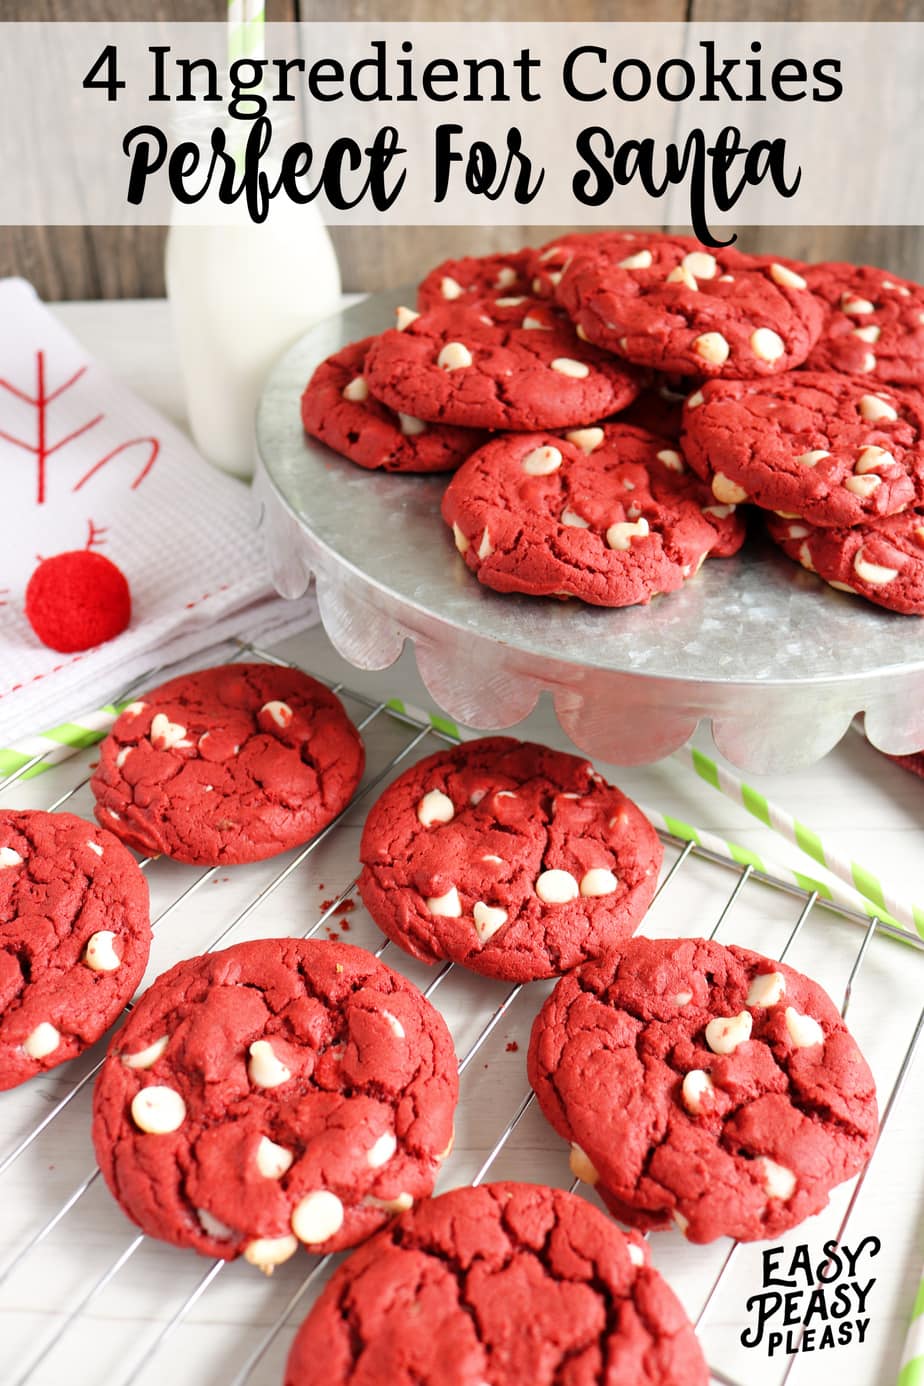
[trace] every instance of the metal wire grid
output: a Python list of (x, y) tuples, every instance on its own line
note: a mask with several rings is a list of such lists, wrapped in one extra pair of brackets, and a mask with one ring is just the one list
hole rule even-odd
[[(778, 959), (783, 960), (817, 906), (864, 926), (844, 991), (841, 1011), (846, 1017), (857, 978), (876, 936), (895, 935), (922, 952), (924, 944), (873, 918), (819, 901), (817, 896), (747, 866), (736, 865), (695, 844), (661, 833), (664, 844), (678, 851), (659, 885), (655, 900), (663, 896), (691, 857), (719, 865), (734, 876), (734, 882), (709, 937), (717, 935), (748, 882), (754, 880), (801, 901), (801, 909)], [(220, 948), (329, 837), (358, 802), (372, 803), (375, 791), (428, 739), (455, 745), (455, 737), (338, 683), (327, 686), (368, 709), (358, 728), (364, 732), (385, 714), (408, 727), (408, 740), (381, 771), (361, 786), (351, 805), (285, 864), (211, 940), (207, 952)], [(19, 1374), (9, 1378), (9, 1386), (25, 1386), (88, 1308), (109, 1288), (148, 1238), (138, 1233), (67, 1310)], [(230, 1263), (215, 1259), (165, 1323), (159, 1326), (118, 1379), (118, 1386), (132, 1386), (155, 1361), (166, 1343)], [(334, 1258), (319, 1257), (238, 1368), (228, 1386), (249, 1386), (254, 1373), (298, 1309), (307, 1310), (309, 1297)], [(0, 1286), (6, 1284), (102, 1176), (95, 1167), (0, 1269)], [(100, 1058), (0, 1160), (0, 1180), (90, 1084), (104, 1061)], [(519, 983), (490, 1011), (458, 1063), (463, 1076), (524, 989)], [(471, 1182), (483, 1182), (536, 1098), (528, 1091), (504, 1124)], [(922, 1009), (881, 1114), (880, 1140), (893, 1112), (914, 1058), (924, 1025)], [(155, 928), (184, 907), (221, 868), (203, 870), (152, 921)], [(740, 1248), (732, 1243), (695, 1316), (697, 1329), (703, 1324)], [(316, 935), (354, 895), (358, 878), (354, 877), (300, 937)], [(295, 668), (300, 667), (263, 649), (239, 642), (234, 656)], [(842, 1241), (870, 1165), (855, 1184), (835, 1240)], [(423, 992), (431, 1000), (455, 967), (447, 962), (437, 972)], [(52, 811), (63, 808), (89, 782), (86, 775), (47, 807)], [(0, 792), (11, 789), (43, 759), (40, 755), (0, 783)], [(713, 1364), (711, 1376), (723, 1386), (748, 1386)], [(800, 1358), (790, 1356), (777, 1382), (784, 1386)], [(124, 690), (124, 696), (153, 681), (159, 669)], [(376, 958), (395, 948), (386, 940), (375, 951)], [(139, 863), (147, 872), (156, 867), (156, 859), (146, 858)]]

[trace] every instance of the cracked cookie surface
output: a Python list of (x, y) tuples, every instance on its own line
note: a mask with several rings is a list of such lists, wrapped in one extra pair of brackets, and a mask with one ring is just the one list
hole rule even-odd
[(492, 441), (470, 457), (445, 491), (441, 510), (465, 562), (481, 582), (495, 590), (541, 596), (575, 597), (596, 605), (616, 607), (647, 602), (656, 594), (675, 590), (696, 573), (707, 555), (730, 556), (742, 546), (746, 527), (733, 505), (720, 505), (703, 482), (687, 468), (676, 446), (641, 429), (618, 422), (569, 432), (563, 437), (547, 433), (513, 434)]
[(415, 1209), (354, 1254), (337, 1271), (298, 1332), (287, 1363), (284, 1386), (306, 1386), (320, 1380), (334, 1386), (508, 1386), (706, 1386), (708, 1373), (695, 1333), (674, 1293), (650, 1264), (646, 1244), (634, 1233), (622, 1233), (582, 1198), (546, 1187), (511, 1182), (454, 1190)]
[(626, 406), (639, 392), (640, 378), (633, 368), (581, 340), (565, 320), (548, 319), (556, 325), (526, 326), (531, 319), (528, 300), (510, 321), (507, 309), (498, 321), (473, 308), (439, 309), (407, 319), (407, 326), (382, 332), (369, 349), (365, 372), (372, 393), (391, 408), (428, 421), (486, 429), (524, 429), (568, 427), (593, 422)]
[(924, 288), (875, 267), (836, 263), (823, 263), (808, 267), (804, 273), (810, 289), (824, 305), (825, 315), (821, 333), (806, 363), (808, 370), (833, 370), (852, 375), (867, 375), (871, 382), (914, 385), (924, 385)]
[(826, 1206), (829, 1189), (859, 1172), (871, 1155), (877, 1127), (875, 1087), (870, 1070), (831, 1000), (817, 984), (792, 969), (753, 952), (706, 939), (629, 940), (618, 952), (561, 980), (533, 1023), (527, 1071), (543, 1112), (558, 1133), (573, 1143), (572, 1170), (591, 1184), (618, 1218), (640, 1227), (664, 1226), (673, 1218), (692, 1242), (707, 1242), (723, 1235), (749, 1240), (776, 1237)]
[(679, 375), (736, 379), (779, 374), (804, 362), (821, 329), (823, 309), (796, 268), (788, 262), (766, 262), (765, 257), (749, 257), (732, 248), (711, 251), (692, 240), (658, 236), (639, 248), (603, 249), (573, 256), (556, 289), (556, 297), (588, 339), (639, 365)]
[(102, 1035), (133, 995), (147, 964), (151, 936), (147, 882), (130, 852), (108, 832), (72, 814), (34, 811), (0, 811), (0, 1089), (8, 1089), (79, 1054)]
[(462, 307), (485, 301), (524, 296), (530, 292), (528, 271), (530, 256), (528, 249), (515, 252), (449, 259), (439, 264), (424, 277), (417, 290), (417, 307), (421, 312), (453, 305)]
[(924, 509), (919, 508), (847, 528), (820, 528), (801, 521), (768, 516), (768, 533), (787, 556), (839, 589), (854, 592), (889, 610), (908, 615), (924, 615)]
[(393, 782), (372, 808), (362, 834), (360, 892), (373, 919), (386, 934), (412, 955), (431, 964), (447, 957), (481, 974), (519, 981), (556, 975), (614, 945), (637, 926), (653, 896), (663, 851), (648, 818), (620, 790), (607, 784), (584, 759), (513, 738), (492, 736), (426, 757)]
[(374, 337), (345, 347), (318, 365), (301, 398), (301, 416), (305, 431), (361, 467), (396, 472), (426, 473), (452, 470), (487, 440), (484, 433), (453, 426), (428, 423), (406, 414), (398, 414), (369, 393), (363, 373), (367, 352)]
[(687, 399), (681, 450), (695, 471), (709, 482), (716, 497), (726, 500), (751, 500), (761, 507), (822, 526), (852, 526), (924, 502), (924, 402), (912, 393), (831, 372), (799, 372), (771, 381), (709, 382)]
[(337, 698), (318, 682), (297, 670), (262, 664), (233, 664), (182, 675), (148, 692), (122, 712), (101, 748), (99, 765), (91, 780), (99, 822), (136, 850), (198, 865), (232, 864), (267, 858), (309, 840), (347, 804), (361, 776), (364, 763), (363, 743)]
[(146, 992), (112, 1042), (94, 1093), (93, 1138), (100, 1167), (112, 1193), (128, 1216), (151, 1236), (228, 1260), (241, 1255), (265, 1271), (294, 1254), (300, 1241), (312, 1251), (328, 1252), (357, 1244), (418, 1199), (428, 1196), (449, 1146), (459, 1083), (451, 1038), (442, 1018), (413, 985), (360, 948), (339, 943), (269, 938), (182, 962), (164, 974)]

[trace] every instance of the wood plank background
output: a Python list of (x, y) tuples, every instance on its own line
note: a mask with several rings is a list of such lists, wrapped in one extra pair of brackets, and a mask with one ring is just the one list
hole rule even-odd
[[(267, 17), (275, 22), (300, 18), (300, 4), (312, 21), (386, 18), (408, 20), (433, 18), (597, 21), (612, 20), (748, 20), (924, 20), (924, 0), (622, 0), (525, 0), (403, 0), (396, 12), (380, 0), (268, 0)], [(83, 299), (162, 296), (164, 228), (0, 227), (0, 275), (19, 274), (31, 280), (45, 299)], [(566, 227), (497, 228), (381, 227), (338, 228), (333, 231), (346, 288), (373, 290), (418, 279), (421, 267), (458, 252), (475, 253), (523, 243), (542, 243)], [(741, 243), (746, 249), (769, 250), (804, 259), (846, 259), (885, 266), (902, 276), (924, 281), (924, 235), (918, 227), (822, 227), (742, 230)], [(5, 20), (221, 20), (226, 12), (222, 0), (1, 0), (0, 17)]]

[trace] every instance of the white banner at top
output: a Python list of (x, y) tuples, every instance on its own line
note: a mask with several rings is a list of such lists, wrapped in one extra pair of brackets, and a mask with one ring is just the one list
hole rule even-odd
[(315, 203), (329, 224), (471, 224), (682, 225), (719, 240), (741, 225), (891, 225), (924, 223), (924, 95), (924, 24), (802, 23), (344, 23), (264, 26), (263, 42), (245, 50), (226, 24), (0, 24), (0, 223), (113, 225), (258, 220)]

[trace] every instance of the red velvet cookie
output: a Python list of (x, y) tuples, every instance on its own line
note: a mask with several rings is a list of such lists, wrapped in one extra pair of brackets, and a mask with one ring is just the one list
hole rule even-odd
[(482, 583), (498, 591), (579, 598), (592, 604), (616, 607), (648, 602), (653, 595), (681, 588), (710, 552), (727, 557), (743, 544), (744, 526), (733, 505), (717, 504), (702, 481), (688, 470), (675, 446), (640, 429), (619, 422), (571, 431), (563, 437), (546, 433), (503, 435), (471, 456), (443, 494), (442, 514), (466, 563)]
[(564, 271), (575, 257), (587, 258), (599, 253), (609, 254), (620, 261), (639, 249), (648, 248), (657, 241), (670, 241), (691, 248), (698, 244), (686, 237), (676, 237), (653, 231), (619, 231), (607, 229), (596, 232), (572, 232), (556, 238), (539, 247), (530, 250), (525, 273), (530, 292), (539, 297), (554, 297)]
[(486, 440), (483, 432), (425, 422), (405, 414), (397, 414), (371, 395), (363, 375), (366, 353), (374, 338), (368, 338), (344, 348), (318, 365), (301, 398), (301, 416), (305, 431), (361, 467), (396, 472), (422, 473), (452, 470)]
[(633, 1233), (624, 1234), (580, 1197), (546, 1187), (513, 1183), (456, 1189), (415, 1209), (350, 1257), (336, 1272), (300, 1329), (288, 1358), (285, 1386), (465, 1386), (707, 1386), (708, 1371), (692, 1327), (675, 1295), (650, 1264), (646, 1244)]
[(459, 307), (468, 306), (486, 300), (524, 295), (529, 292), (529, 250), (446, 260), (429, 272), (419, 286), (417, 294), (417, 307), (422, 312), (453, 305)]
[(768, 516), (768, 529), (772, 538), (788, 556), (838, 589), (858, 593), (874, 603), (895, 612), (924, 616), (924, 509), (918, 508), (849, 528), (820, 528), (801, 521)]
[(875, 267), (823, 262), (804, 271), (810, 289), (822, 303), (826, 313), (820, 336), (806, 363), (810, 370), (833, 370), (852, 375), (867, 375), (874, 381), (896, 384), (924, 385), (924, 288)]
[(693, 241), (661, 237), (624, 256), (618, 251), (603, 251), (574, 258), (564, 272), (555, 294), (589, 340), (641, 365), (682, 375), (738, 379), (779, 374), (803, 363), (819, 334), (822, 318), (821, 306), (797, 271), (782, 263), (767, 263), (730, 249), (711, 251)]
[(490, 737), (438, 752), (410, 768), (389, 786), (370, 812), (362, 835), (360, 893), (375, 923), (408, 953), (430, 964), (448, 957), (478, 973), (518, 981), (556, 975), (616, 944), (638, 925), (654, 894), (663, 849), (648, 819), (621, 791), (605, 782), (585, 759), (507, 737)]
[(124, 710), (101, 748), (99, 766), (91, 780), (98, 821), (138, 851), (200, 865), (229, 864), (264, 859), (307, 841), (345, 808), (361, 776), (364, 763), (362, 742), (338, 699), (318, 682), (297, 670), (242, 662), (182, 675), (152, 690)]
[(0, 811), (0, 1089), (8, 1089), (79, 1054), (96, 1041), (114, 1021), (139, 985), (147, 962), (151, 937), (147, 884), (133, 856), (111, 834), (72, 814), (34, 811)]
[(634, 939), (617, 952), (579, 969), (559, 983), (534, 1022), (527, 1069), (544, 1114), (559, 1134), (573, 1143), (572, 1169), (592, 1184), (617, 1217), (639, 1227), (660, 1227), (674, 1220), (692, 1242), (707, 1242), (725, 1234), (743, 1240), (775, 1238), (826, 1206), (829, 1189), (859, 1172), (871, 1155), (877, 1129), (875, 1086), (869, 1069), (828, 995), (809, 978), (753, 952), (703, 939)]
[(579, 339), (569, 325), (534, 329), (508, 322), (497, 322), (475, 308), (447, 309), (413, 317), (408, 310), (398, 310), (403, 327), (384, 332), (370, 347), (364, 375), (373, 394), (393, 409), (430, 421), (475, 428), (522, 429), (566, 427), (592, 422), (625, 406), (639, 391), (637, 373)]
[(104, 1179), (127, 1216), (151, 1236), (227, 1261), (240, 1255), (267, 1272), (294, 1253), (300, 1241), (311, 1251), (328, 1252), (354, 1245), (378, 1230), (393, 1214), (428, 1196), (450, 1145), (458, 1085), (455, 1054), (445, 1022), (413, 985), (362, 949), (343, 944), (285, 938), (258, 940), (181, 962), (160, 977), (139, 1001), (127, 1023), (114, 1037), (94, 1091), (93, 1141)]
[(762, 507), (823, 526), (851, 526), (901, 511), (909, 505), (924, 502), (924, 404), (912, 394), (838, 374), (800, 371), (770, 381), (711, 381), (689, 398), (684, 410), (683, 452), (695, 471), (710, 482), (715, 497), (724, 502), (752, 501)]

